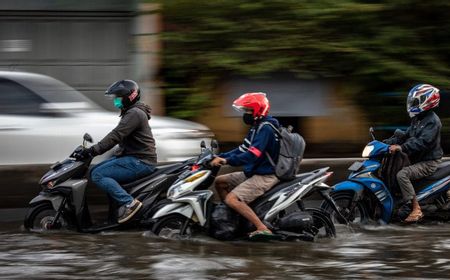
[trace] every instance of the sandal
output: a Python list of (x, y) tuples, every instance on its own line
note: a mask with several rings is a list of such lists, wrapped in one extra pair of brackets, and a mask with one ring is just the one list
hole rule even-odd
[(268, 229), (263, 229), (265, 230), (258, 230), (254, 231), (249, 234), (249, 238), (252, 239), (259, 237), (271, 237), (275, 235)]
[(424, 216), (422, 212), (418, 212), (420, 213), (410, 213), (408, 217), (404, 220), (404, 222), (409, 223), (414, 223), (420, 221)]

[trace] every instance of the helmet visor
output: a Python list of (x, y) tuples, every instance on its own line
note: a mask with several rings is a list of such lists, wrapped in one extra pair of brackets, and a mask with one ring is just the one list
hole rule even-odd
[(253, 113), (253, 110), (247, 107), (236, 105), (233, 104), (232, 107), (237, 111), (241, 113)]
[(105, 91), (105, 95), (108, 96), (112, 96), (113, 98), (118, 97), (122, 97), (127, 96), (131, 93), (129, 89), (121, 87), (113, 87), (111, 88), (110, 88)]
[(419, 98), (413, 97), (408, 97), (407, 102), (407, 107), (408, 111), (412, 108), (414, 108), (419, 107), (420, 103)]

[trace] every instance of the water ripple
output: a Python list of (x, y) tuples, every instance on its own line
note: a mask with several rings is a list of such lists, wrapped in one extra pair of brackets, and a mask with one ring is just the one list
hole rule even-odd
[(0, 278), (11, 279), (101, 279), (129, 279), (133, 278), (158, 279), (337, 279), (378, 279), (383, 278), (406, 279), (444, 279), (450, 274), (450, 224), (440, 224), (438, 225), (422, 225), (409, 227), (392, 225), (386, 226), (364, 226), (350, 233), (346, 232), (331, 240), (322, 240), (317, 243), (299, 242), (295, 243), (279, 242), (258, 243), (244, 242), (222, 242), (203, 237), (193, 240), (164, 240), (144, 232), (115, 232), (87, 235), (74, 233), (36, 234), (3, 231), (0, 235)]

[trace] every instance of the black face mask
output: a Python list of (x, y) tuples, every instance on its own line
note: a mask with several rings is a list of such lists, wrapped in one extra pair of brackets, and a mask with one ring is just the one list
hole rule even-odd
[(253, 115), (254, 114), (248, 113), (244, 113), (243, 116), (243, 122), (248, 125), (253, 125), (255, 121)]

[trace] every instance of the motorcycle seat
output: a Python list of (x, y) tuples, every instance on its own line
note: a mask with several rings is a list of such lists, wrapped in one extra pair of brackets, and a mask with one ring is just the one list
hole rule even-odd
[(301, 182), (303, 184), (308, 184), (312, 181), (325, 174), (329, 168), (330, 167), (326, 167), (324, 168), (317, 169), (315, 170), (307, 173), (305, 173), (309, 175), (304, 177), (303, 178)]
[(277, 184), (268, 191), (250, 203), (250, 206), (253, 207), (257, 205), (266, 198), (271, 196), (279, 191), (296, 183), (302, 182), (303, 180), (307, 179), (313, 175), (315, 174), (312, 172), (309, 172), (305, 173), (297, 174), (295, 179), (294, 179), (290, 181), (282, 181)]
[(156, 177), (157, 176), (161, 174), (168, 174), (173, 172), (179, 169), (184, 164), (180, 163), (176, 163), (174, 164), (169, 164), (158, 166), (155, 171), (151, 174), (129, 183), (121, 185), (125, 190), (127, 190), (132, 188), (146, 181)]
[(443, 162), (439, 164), (437, 170), (431, 175), (425, 178), (428, 180), (431, 180), (436, 181), (444, 178), (449, 175), (450, 175), (450, 161), (446, 161), (448, 162)]
[(432, 184), (430, 183), (435, 182), (444, 178), (450, 175), (450, 161), (446, 161), (448, 162), (443, 162), (439, 164), (437, 170), (431, 175), (413, 182), (414, 187), (418, 189), (419, 189), (426, 186)]

